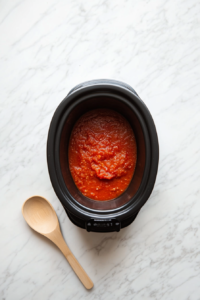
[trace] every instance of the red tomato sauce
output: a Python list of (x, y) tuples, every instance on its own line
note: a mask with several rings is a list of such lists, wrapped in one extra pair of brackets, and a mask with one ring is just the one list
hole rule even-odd
[(70, 171), (74, 181), (79, 190), (87, 197), (92, 199), (101, 201), (114, 199), (124, 192), (128, 186), (134, 173), (137, 156), (137, 149), (135, 137), (132, 128), (125, 118), (117, 112), (107, 109), (96, 109), (85, 114), (78, 120), (73, 129), (70, 138), (68, 154)]

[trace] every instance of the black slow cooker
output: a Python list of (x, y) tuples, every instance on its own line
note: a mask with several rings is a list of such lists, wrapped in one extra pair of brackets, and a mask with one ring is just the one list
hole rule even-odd
[[(159, 152), (158, 139), (156, 129), (151, 115), (146, 106), (132, 87), (124, 83), (113, 80), (92, 80), (81, 84), (72, 89), (66, 97), (60, 104), (53, 115), (49, 130), (47, 144), (47, 160), (49, 173), (52, 184), (56, 194), (61, 202), (70, 220), (76, 225), (89, 231), (100, 232), (105, 232), (118, 231), (132, 223), (141, 208), (148, 199), (153, 189), (155, 182), (158, 168)], [(68, 161), (68, 147), (70, 135), (74, 125), (81, 115), (88, 111), (97, 108), (108, 108), (116, 111), (123, 115), (129, 122), (133, 129), (136, 138), (137, 146), (137, 161), (134, 175), (130, 184), (124, 193), (112, 200), (106, 201), (97, 201), (87, 198), (79, 191), (74, 182), (70, 173)]]

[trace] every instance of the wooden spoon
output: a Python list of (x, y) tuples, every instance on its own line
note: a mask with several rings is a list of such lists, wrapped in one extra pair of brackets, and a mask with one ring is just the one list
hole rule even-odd
[(58, 246), (58, 247), (62, 252), (68, 261), (74, 271), (80, 280), (87, 289), (91, 289), (93, 287), (93, 283), (79, 263), (74, 256), (66, 244), (61, 233), (59, 224), (57, 216), (55, 211), (51, 204), (44, 198), (39, 196), (33, 196), (25, 201), (22, 207), (22, 213), (26, 221), (30, 227), (39, 233), (43, 235), (49, 239)]

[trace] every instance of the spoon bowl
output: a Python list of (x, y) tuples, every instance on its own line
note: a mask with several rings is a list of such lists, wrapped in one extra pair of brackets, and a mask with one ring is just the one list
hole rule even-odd
[(42, 234), (47, 234), (51, 232), (55, 229), (58, 224), (58, 219), (56, 214), (53, 208), (50, 203), (49, 203), (43, 198), (39, 196), (36, 196), (29, 198), (24, 204), (22, 208), (22, 212), (25, 219), (31, 228), (38, 232)]
[(37, 232), (43, 235), (49, 239), (58, 246), (58, 247), (62, 252), (66, 258), (76, 274), (80, 280), (87, 289), (91, 289), (93, 287), (93, 283), (79, 263), (74, 256), (66, 244), (61, 233), (58, 219), (55, 211), (51, 204), (44, 198), (39, 196), (33, 196), (25, 201), (22, 207), (22, 213), (25, 219), (29, 226)]

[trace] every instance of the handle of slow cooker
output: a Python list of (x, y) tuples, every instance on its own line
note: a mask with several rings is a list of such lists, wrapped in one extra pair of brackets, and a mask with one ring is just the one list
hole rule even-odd
[(115, 80), (107, 79), (99, 79), (97, 80), (93, 80), (84, 82), (75, 86), (74, 88), (69, 91), (68, 95), (72, 94), (72, 93), (81, 88), (92, 85), (99, 84), (108, 84), (119, 85), (126, 88), (127, 89), (134, 93), (134, 94), (140, 98), (139, 96), (133, 88), (129, 85), (123, 82)]

